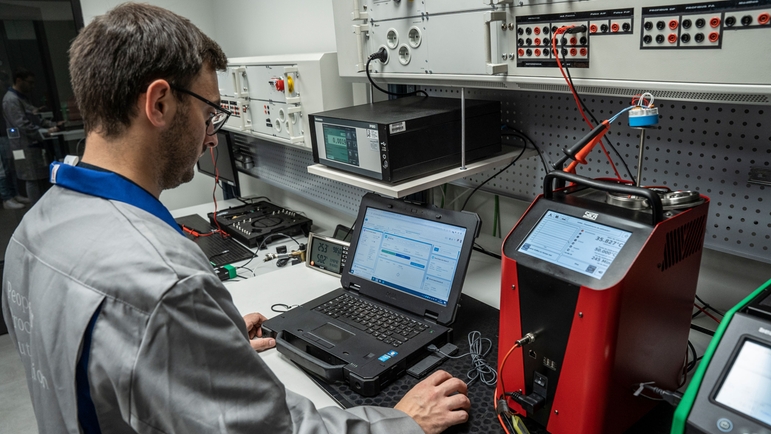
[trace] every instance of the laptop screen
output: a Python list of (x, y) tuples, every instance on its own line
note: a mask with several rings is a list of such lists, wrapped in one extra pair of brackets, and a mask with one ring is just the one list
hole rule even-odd
[(403, 292), (445, 306), (448, 302), (466, 234), (466, 228), (368, 207), (360, 229), (355, 253), (350, 270), (350, 274)]

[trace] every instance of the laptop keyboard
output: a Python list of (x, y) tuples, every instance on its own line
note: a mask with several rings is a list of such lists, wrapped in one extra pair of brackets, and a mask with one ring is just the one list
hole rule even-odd
[(428, 328), (427, 324), (417, 321), (383, 307), (346, 294), (344, 294), (313, 309), (337, 319), (371, 335), (387, 344), (397, 347)]

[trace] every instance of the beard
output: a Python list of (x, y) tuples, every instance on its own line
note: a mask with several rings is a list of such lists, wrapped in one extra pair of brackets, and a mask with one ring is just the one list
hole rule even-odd
[[(194, 175), (194, 167), (203, 150), (202, 140), (196, 137), (195, 130), (190, 124), (188, 104), (181, 103), (168, 130), (161, 133), (159, 147), (160, 158), (159, 173), (159, 179), (163, 190), (174, 188), (193, 179)], [(199, 146), (194, 145), (195, 141), (199, 142)]]

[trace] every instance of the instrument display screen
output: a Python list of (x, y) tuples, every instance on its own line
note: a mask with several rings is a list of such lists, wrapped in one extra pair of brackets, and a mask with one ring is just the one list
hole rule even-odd
[(519, 248), (519, 252), (597, 279), (602, 278), (632, 234), (631, 232), (549, 210), (544, 215), (527, 237)]
[(344, 241), (333, 239), (311, 234), (309, 242), (306, 262), (307, 266), (323, 271), (329, 274), (341, 275), (345, 264), (345, 258), (349, 243)]
[(346, 127), (335, 125), (323, 124), (323, 134), (325, 145), (326, 155), (326, 159), (353, 165), (359, 167), (359, 159), (357, 141), (357, 134), (355, 128)]
[(768, 368), (771, 364), (771, 348), (750, 340), (746, 340), (735, 359), (716, 396), (715, 401), (759, 421), (771, 427), (771, 372)]

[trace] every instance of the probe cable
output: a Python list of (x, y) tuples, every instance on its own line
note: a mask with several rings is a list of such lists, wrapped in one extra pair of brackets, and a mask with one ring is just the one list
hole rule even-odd
[(703, 306), (704, 308), (712, 311), (717, 314), (724, 317), (724, 313), (715, 309), (709, 304), (703, 300), (696, 293), (695, 297)]
[[(216, 227), (218, 228), (207, 233), (201, 233), (190, 227), (180, 224), (182, 230), (196, 238), (201, 237), (207, 237), (215, 234), (219, 234), (224, 238), (230, 237), (230, 234), (221, 229), (216, 217), (218, 210), (217, 200), (215, 195), (218, 184), (219, 176), (219, 172), (217, 166), (217, 157), (215, 157), (214, 148), (212, 147), (210, 151), (215, 172), (215, 181), (212, 193), (212, 197), (214, 204), (214, 220)], [(225, 252), (216, 254), (219, 255), (225, 253)]]
[(620, 115), (636, 107), (637, 106), (628, 106), (610, 118), (597, 125), (585, 136), (569, 149), (565, 151), (566, 157), (557, 163), (560, 167), (569, 156), (573, 161), (564, 170), (565, 172), (574, 173), (578, 164), (587, 164), (586, 158), (596, 144), (601, 142), (602, 137), (609, 131), (611, 124), (617, 120)]
[[(558, 36), (559, 36), (576, 27), (575, 24), (571, 26), (564, 26), (560, 28), (554, 33), (554, 37), (552, 40), (552, 51), (555, 55), (560, 72), (565, 80), (576, 102), (579, 112), (584, 120), (590, 128), (594, 128), (594, 126), (586, 116), (582, 107), (577, 93), (572, 83), (564, 72), (562, 63), (560, 59), (560, 51), (556, 49)], [(600, 141), (601, 147), (618, 179), (621, 180), (623, 179), (617, 169), (610, 155), (605, 148), (603, 143)]]
[(501, 260), (502, 259), (500, 255), (496, 254), (485, 249), (482, 246), (475, 242), (473, 246), (473, 250), (495, 258), (499, 260)]
[[(614, 152), (624, 166), (632, 182), (635, 183), (635, 177), (623, 157), (607, 136), (604, 138), (606, 143)], [(594, 123), (599, 123), (599, 122), (580, 96), (576, 90), (576, 95), (586, 113), (587, 113)], [(563, 65), (568, 78), (575, 91), (575, 86), (568, 66)], [(635, 105), (635, 101), (633, 98), (632, 105)], [(653, 98), (651, 94), (646, 92), (645, 94), (651, 95), (651, 98)], [(563, 51), (563, 60), (565, 60), (564, 53)], [(640, 95), (635, 95), (639, 97)]]
[(681, 373), (680, 379), (678, 382), (678, 388), (683, 387), (687, 380), (687, 376), (689, 363), (689, 354), (690, 350), (687, 346), (685, 352), (685, 356)]
[(719, 324), (722, 322), (717, 318), (711, 314), (706, 310), (700, 306), (698, 304), (694, 303), (694, 306), (698, 309), (703, 313), (713, 320)]
[[(513, 351), (515, 349), (521, 346), (518, 340), (509, 350), (504, 357), (498, 371), (498, 382), (501, 386), (501, 394), (498, 393), (498, 384), (496, 384), (494, 394), (494, 408), (501, 426), (507, 434), (511, 434), (504, 422), (503, 414), (508, 418), (510, 413), (506, 399), (506, 395), (504, 383), (504, 374), (503, 370), (509, 356)], [(499, 404), (504, 407), (499, 409)]]
[(693, 359), (690, 363), (688, 367), (688, 372), (691, 372), (694, 368), (695, 370), (696, 364), (704, 357), (699, 357), (696, 352), (695, 348), (689, 339), (688, 344), (689, 348), (692, 353), (693, 357)]
[(473, 189), (469, 195), (467, 196), (466, 200), (461, 208), (461, 211), (464, 210), (469, 201), (473, 194), (488, 182), (499, 175), (501, 173), (506, 170), (512, 166), (521, 158), (524, 153), (526, 149), (526, 142), (525, 145), (515, 159), (496, 173), (488, 178)]
[(521, 338), (515, 341), (514, 345), (507, 352), (502, 361), (498, 370), (498, 378), (501, 388), (501, 394), (498, 393), (498, 384), (495, 385), (494, 406), (500, 423), (504, 430), (509, 434), (509, 431), (504, 423), (504, 419), (501, 418), (501, 414), (505, 413), (506, 417), (509, 417), (511, 413), (507, 403), (507, 398), (506, 389), (504, 383), (504, 367), (511, 353), (517, 348), (521, 348), (526, 344), (532, 343), (536, 338), (535, 334), (531, 333), (527, 333)]
[(537, 152), (539, 156), (543, 166), (546, 173), (550, 172), (549, 168), (543, 155), (540, 149), (530, 137), (529, 137), (523, 132), (507, 124), (503, 124), (501, 128), (502, 128), (502, 134), (506, 136), (511, 136), (519, 139), (526, 143), (529, 142)]
[(355, 223), (357, 222), (354, 222), (348, 230), (342, 240), (342, 241), (346, 241), (346, 240), (351, 234), (355, 227)]
[[(451, 359), (460, 359), (471, 355), (472, 367), (467, 373), (468, 382), (467, 385), (470, 385), (479, 378), (483, 384), (490, 386), (496, 386), (498, 375), (495, 369), (488, 364), (484, 359), (489, 353), (493, 346), (492, 341), (488, 338), (483, 338), (480, 331), (470, 331), (467, 337), (469, 345), (469, 352), (458, 356), (453, 356), (436, 349), (435, 352)], [(483, 344), (485, 341), (488, 345), (487, 349), (483, 351)]]
[(221, 228), (217, 219), (218, 206), (216, 196), (216, 189), (219, 184), (219, 172), (217, 164), (218, 158), (218, 149), (215, 156), (215, 147), (210, 147), (209, 149), (213, 164), (215, 173), (215, 181), (214, 186), (212, 192), (212, 197), (214, 204), (214, 208), (213, 219), (217, 229), (209, 233), (207, 236), (212, 234), (217, 233), (221, 234), (225, 238), (231, 236)]
[[(294, 237), (281, 233), (274, 233), (264, 237), (261, 243), (253, 254), (252, 258), (249, 259), (246, 263), (241, 266), (245, 268), (253, 259), (257, 257), (259, 252), (265, 245), (267, 241), (274, 237), (280, 236), (291, 239), (293, 241), (299, 246), (301, 245)], [(255, 272), (251, 269), (252, 273)]]

